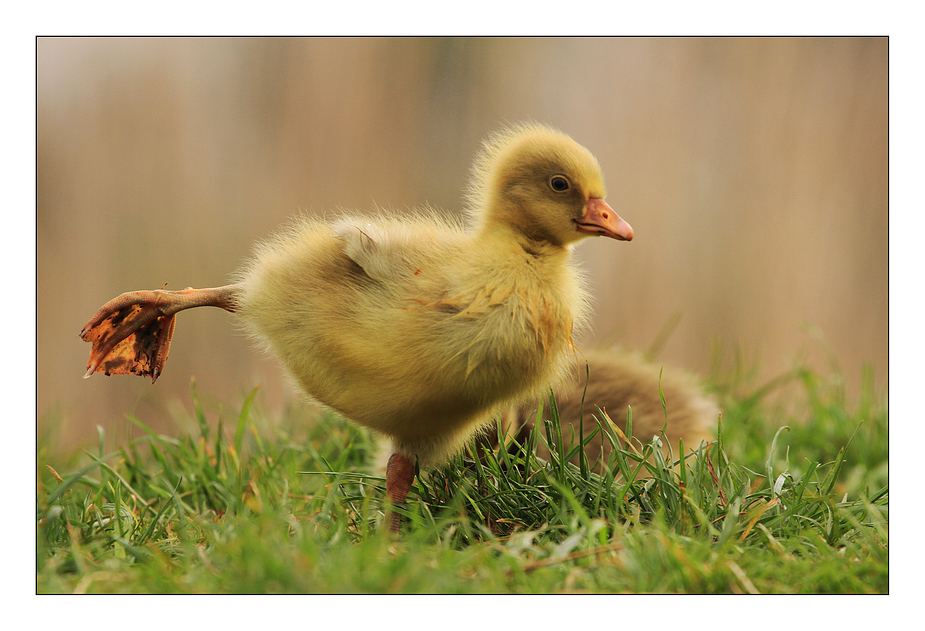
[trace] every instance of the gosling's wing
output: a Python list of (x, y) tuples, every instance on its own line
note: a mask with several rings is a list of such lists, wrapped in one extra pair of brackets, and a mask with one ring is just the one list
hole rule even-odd
[(386, 246), (386, 241), (378, 228), (371, 223), (362, 221), (342, 221), (334, 226), (335, 237), (342, 242), (345, 254), (365, 271), (367, 275), (376, 280), (387, 281), (394, 273), (393, 257), (389, 255), (389, 250)]
[(395, 220), (344, 219), (333, 225), (334, 235), (343, 245), (344, 253), (365, 271), (370, 278), (385, 283), (396, 283), (406, 286), (412, 280), (417, 281), (423, 272), (432, 272), (435, 266), (442, 267), (441, 260), (446, 253), (448, 244), (454, 236), (441, 229), (441, 225), (424, 223), (412, 219), (404, 222)]

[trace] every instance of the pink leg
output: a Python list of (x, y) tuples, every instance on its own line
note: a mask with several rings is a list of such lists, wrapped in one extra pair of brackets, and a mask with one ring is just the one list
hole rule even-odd
[(388, 461), (386, 475), (386, 487), (387, 495), (390, 505), (387, 514), (390, 532), (399, 533), (401, 528), (401, 516), (393, 510), (393, 507), (404, 504), (407, 494), (413, 481), (415, 470), (413, 462), (402, 454), (393, 453)]

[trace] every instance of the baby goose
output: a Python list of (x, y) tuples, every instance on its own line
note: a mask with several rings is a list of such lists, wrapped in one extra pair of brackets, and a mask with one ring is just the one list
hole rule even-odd
[[(556, 401), (563, 441), (567, 444), (573, 432), (577, 442), (580, 422), (587, 437), (598, 427), (594, 417), (601, 418), (598, 407), (604, 410), (619, 428), (625, 432), (628, 406), (632, 409), (632, 435), (645, 445), (665, 429), (663, 450), (667, 457), (670, 449), (674, 458), (680, 456), (679, 444), (682, 440), (686, 453), (699, 447), (702, 441), (711, 442), (713, 429), (718, 421), (719, 409), (715, 400), (706, 393), (693, 376), (675, 369), (661, 370), (661, 366), (647, 361), (637, 354), (625, 352), (598, 351), (584, 352), (589, 371), (571, 378), (556, 389)], [(535, 423), (537, 404), (526, 404), (511, 411), (502, 418), (505, 432), (518, 432), (522, 442)], [(598, 432), (585, 447), (586, 456), (592, 464), (602, 457), (606, 460), (612, 449), (610, 441)], [(535, 451), (541, 458), (549, 459), (549, 451), (539, 440)], [(660, 386), (665, 400), (664, 409), (659, 394)]]
[[(405, 217), (381, 215), (344, 217), (332, 223), (303, 217), (255, 249), (254, 257), (237, 272), (235, 284), (213, 289), (130, 292), (109, 301), (82, 330), (81, 338), (93, 344), (86, 374), (138, 374), (158, 378), (167, 357), (177, 311), (197, 306), (217, 306), (237, 314), (249, 332), (275, 354), (306, 394), (358, 424), (390, 437), (393, 445), (386, 476), (387, 496), (393, 506), (403, 503), (414, 477), (415, 461), (424, 468), (441, 463), (502, 409), (539, 394), (566, 375), (574, 331), (588, 319), (585, 290), (570, 256), (573, 245), (584, 237), (600, 235), (629, 242), (634, 230), (607, 205), (600, 167), (590, 152), (559, 131), (535, 123), (501, 130), (486, 141), (474, 164), (468, 192), (469, 229), (433, 214)], [(399, 531), (399, 515), (392, 510), (388, 527)]]

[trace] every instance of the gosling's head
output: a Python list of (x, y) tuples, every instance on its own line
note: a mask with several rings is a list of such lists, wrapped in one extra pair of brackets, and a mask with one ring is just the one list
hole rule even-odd
[(568, 245), (588, 236), (604, 236), (627, 241), (633, 239), (633, 229), (604, 201), (605, 189), (599, 163), (589, 151), (561, 132), (539, 124), (527, 124), (500, 130), (487, 140), (474, 165), (469, 194), (470, 210), (481, 229), (504, 224), (535, 242), (545, 242), (558, 246)]

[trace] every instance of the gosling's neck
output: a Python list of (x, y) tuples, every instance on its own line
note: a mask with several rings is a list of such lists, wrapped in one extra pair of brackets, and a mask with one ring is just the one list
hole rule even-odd
[(489, 216), (483, 215), (475, 226), (473, 233), (475, 240), (485, 248), (504, 249), (512, 249), (516, 251), (525, 253), (535, 258), (542, 258), (551, 261), (567, 261), (572, 251), (572, 244), (565, 244), (553, 238), (542, 230), (525, 222), (507, 221), (507, 218), (493, 219)]

